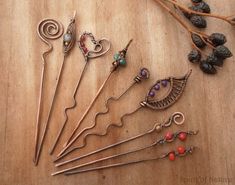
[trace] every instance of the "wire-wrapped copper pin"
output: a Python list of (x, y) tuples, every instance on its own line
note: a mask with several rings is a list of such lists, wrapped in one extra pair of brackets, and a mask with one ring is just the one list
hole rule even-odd
[[(55, 166), (57, 167), (73, 162), (87, 157), (104, 151), (120, 145), (126, 143), (140, 138), (153, 133), (153, 132), (157, 132), (159, 133), (165, 128), (166, 128), (170, 127), (173, 123), (178, 126), (180, 126), (184, 123), (185, 119), (184, 114), (180, 112), (174, 112), (165, 122), (161, 123), (158, 123), (154, 124), (153, 128), (145, 132), (120, 141), (96, 150), (80, 156), (78, 157), (73, 158), (66, 161), (61, 162), (56, 164)], [(67, 155), (73, 151), (83, 148), (84, 147), (83, 145), (80, 147), (76, 147), (71, 150), (70, 150), (65, 153), (59, 158), (55, 161), (54, 162), (58, 161), (60, 159), (66, 155)], [(179, 120), (181, 121), (178, 121)]]
[[(58, 133), (50, 151), (50, 154), (52, 154), (55, 149), (65, 127), (68, 121), (68, 116), (67, 112), (75, 108), (77, 104), (76, 97), (75, 99), (78, 90), (80, 86), (81, 82), (85, 75), (85, 72), (86, 70), (90, 59), (96, 58), (102, 56), (108, 52), (110, 50), (111, 44), (108, 39), (104, 38), (100, 39), (101, 40), (96, 40), (92, 33), (84, 32), (80, 37), (78, 43), (78, 45), (85, 59), (85, 64), (83, 67), (82, 73), (81, 74), (78, 80), (74, 90), (73, 97), (73, 103), (69, 106), (64, 109), (64, 113), (65, 119)], [(85, 45), (85, 40), (88, 38), (90, 38), (92, 43), (94, 44), (94, 49), (92, 50), (88, 50), (88, 49)], [(103, 45), (105, 42), (107, 45), (105, 48)]]
[[(59, 156), (62, 155), (75, 141), (76, 140), (76, 136), (74, 137), (75, 134), (78, 129), (85, 118), (88, 114), (91, 108), (99, 96), (106, 84), (110, 78), (113, 73), (121, 66), (123, 67), (126, 66), (126, 55), (128, 48), (132, 41), (133, 40), (130, 40), (126, 47), (122, 50), (117, 53), (114, 57), (115, 61), (112, 64), (112, 66), (110, 72), (105, 80), (96, 94), (94, 98), (91, 102), (88, 107), (84, 113), (81, 118), (76, 125), (76, 126), (73, 131), (66, 143), (65, 142), (63, 150), (59, 153), (58, 157)], [(85, 49), (84, 54), (86, 54)]]
[(40, 127), (39, 125), (41, 112), (41, 108), (42, 94), (44, 86), (44, 73), (46, 66), (46, 56), (53, 50), (53, 46), (52, 45), (48, 40), (53, 40), (57, 39), (61, 37), (64, 31), (63, 26), (61, 23), (53, 19), (43, 19), (38, 25), (37, 29), (37, 33), (39, 37), (48, 47), (48, 48), (42, 55), (42, 62), (41, 76), (39, 94), (38, 104), (37, 115), (36, 127), (35, 136), (35, 142), (34, 160), (35, 165), (37, 165), (37, 161), (38, 145)]
[[(182, 94), (184, 90), (187, 83), (187, 81), (190, 75), (192, 70), (190, 70), (187, 74), (182, 77), (178, 78), (174, 77), (169, 77), (165, 79), (158, 80), (150, 89), (144, 101), (141, 102), (139, 107), (136, 108), (133, 112), (124, 114), (120, 119), (121, 120), (120, 124), (118, 124), (112, 123), (107, 126), (104, 133), (87, 133), (84, 137), (82, 146), (78, 148), (82, 148), (86, 146), (86, 141), (89, 136), (97, 136), (101, 137), (107, 135), (110, 127), (122, 127), (123, 125), (123, 119), (128, 116), (132, 115), (137, 112), (141, 109), (146, 107), (155, 110), (162, 110), (167, 108), (174, 104), (180, 97)], [(164, 97), (158, 99), (156, 93), (160, 91), (161, 87), (165, 88), (169, 86), (168, 90), (165, 96), (162, 96)], [(63, 155), (70, 146), (76, 141), (77, 137), (73, 137), (75, 138), (60, 152), (59, 156)]]

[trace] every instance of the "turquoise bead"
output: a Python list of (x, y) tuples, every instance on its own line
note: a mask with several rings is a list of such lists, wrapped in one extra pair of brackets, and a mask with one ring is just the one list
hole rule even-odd
[(120, 65), (124, 65), (122, 66), (126, 65), (126, 60), (125, 59), (121, 59), (120, 61)]
[(118, 53), (114, 55), (114, 60), (118, 60), (120, 57), (120, 55)]

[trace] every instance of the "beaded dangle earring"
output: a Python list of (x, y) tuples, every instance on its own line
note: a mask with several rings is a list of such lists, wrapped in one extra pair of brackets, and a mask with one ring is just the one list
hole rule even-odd
[(126, 54), (130, 44), (131, 44), (132, 40), (130, 40), (126, 47), (122, 50), (118, 52), (115, 56), (115, 60), (112, 64), (112, 66), (110, 72), (105, 80), (98, 91), (94, 98), (91, 102), (86, 110), (77, 124), (72, 133), (67, 141), (64, 145), (64, 149), (62, 150), (58, 156), (60, 156), (63, 152), (63, 151), (67, 150), (67, 149), (74, 141), (73, 137), (80, 126), (82, 122), (88, 114), (91, 108), (95, 102), (102, 91), (104, 87), (112, 75), (119, 67), (123, 67), (126, 66)]
[(41, 108), (42, 94), (44, 86), (44, 78), (45, 74), (44, 73), (46, 66), (46, 56), (53, 50), (53, 46), (52, 45), (48, 40), (53, 40), (57, 39), (61, 37), (64, 31), (63, 26), (61, 23), (53, 19), (43, 19), (38, 25), (37, 29), (37, 33), (39, 37), (48, 47), (48, 48), (42, 55), (42, 62), (41, 76), (39, 94), (38, 104), (37, 113), (37, 119), (36, 124), (35, 139), (34, 160), (33, 160), (36, 166), (37, 164), (37, 159), (36, 161), (38, 149), (39, 131), (39, 125), (41, 112)]
[[(84, 32), (80, 37), (78, 43), (78, 45), (83, 55), (85, 60), (85, 64), (83, 67), (82, 72), (79, 78), (75, 87), (74, 92), (72, 97), (73, 99), (73, 103), (69, 106), (64, 109), (65, 120), (64, 121), (57, 135), (53, 145), (52, 146), (50, 150), (50, 154), (52, 154), (55, 149), (65, 127), (68, 121), (68, 111), (73, 109), (75, 108), (77, 104), (76, 97), (77, 92), (80, 86), (81, 82), (85, 75), (85, 72), (88, 66), (90, 59), (92, 59), (100, 57), (104, 55), (110, 50), (111, 44), (109, 40), (105, 38), (104, 38), (97, 40), (95, 38), (92, 33)], [(93, 50), (88, 50), (88, 49), (85, 45), (85, 41), (86, 39), (90, 39), (93, 45)], [(104, 44), (106, 43), (107, 44), (106, 49), (104, 45)], [(98, 97), (99, 94), (95, 95)]]
[[(37, 165), (40, 155), (43, 143), (44, 143), (45, 136), (47, 132), (48, 127), (51, 116), (51, 112), (53, 107), (58, 88), (60, 82), (64, 67), (64, 65), (66, 58), (73, 47), (76, 39), (75, 26), (75, 20), (76, 12), (75, 10), (73, 18), (71, 20), (69, 25), (63, 38), (63, 50), (64, 56), (62, 64), (60, 68), (59, 74), (54, 93), (52, 100), (43, 130), (42, 137), (39, 143), (38, 144), (39, 130), (39, 119), (41, 103), (39, 103), (38, 115), (36, 133), (36, 141), (35, 141), (37, 148), (36, 146), (35, 153), (35, 160), (34, 158), (35, 165)], [(48, 23), (44, 21), (40, 22), (38, 26), (38, 34), (41, 39), (48, 45), (49, 45), (49, 50), (43, 53), (43, 60), (45, 64), (45, 55), (47, 55), (52, 49), (51, 44), (45, 39), (49, 38), (45, 34), (44, 32), (49, 32), (48, 35), (50, 36), (54, 34), (58, 34), (60, 37), (63, 33), (63, 29), (59, 30), (60, 27), (61, 29), (61, 24), (57, 25), (59, 23), (55, 22), (54, 23), (50, 20)], [(43, 82), (44, 76), (44, 69), (43, 67), (42, 80)], [(54, 28), (55, 32), (54, 33), (50, 33), (51, 29), (52, 31)], [(40, 92), (40, 97), (39, 102), (41, 102), (41, 89)], [(52, 25), (49, 23), (53, 23)], [(58, 38), (56, 37), (54, 36), (54, 38)], [(41, 86), (42, 87), (43, 83)]]
[[(178, 126), (180, 126), (184, 124), (185, 118), (183, 113), (179, 112), (175, 112), (170, 116), (168, 120), (162, 123), (158, 123), (154, 124), (153, 128), (150, 129), (145, 132), (120, 141), (104, 147), (94, 151), (92, 151), (88, 153), (78, 157), (73, 158), (69, 160), (59, 163), (58, 162), (55, 166), (57, 167), (79, 160), (87, 157), (93, 155), (107, 150), (125, 143), (132, 141), (153, 133), (154, 132), (160, 133), (164, 128), (166, 128), (170, 127), (173, 123)], [(70, 150), (62, 155), (60, 159), (66, 155), (67, 155), (73, 151), (83, 148), (85, 146), (82, 146), (80, 147), (73, 148), (73, 150)], [(55, 163), (58, 159), (55, 161), (54, 161)], [(177, 121), (180, 120), (182, 121)]]
[[(143, 108), (149, 108), (155, 110), (161, 110), (166, 109), (175, 103), (181, 96), (184, 90), (187, 83), (187, 81), (191, 73), (191, 69), (187, 74), (182, 77), (178, 78), (174, 77), (169, 77), (165, 79), (158, 80), (150, 89), (146, 96), (145, 101), (140, 102), (140, 106), (130, 113), (125, 114), (119, 119), (121, 120), (120, 124), (115, 124), (113, 123), (108, 125), (104, 133), (88, 133), (84, 136), (83, 140), (83, 144), (82, 147), (86, 146), (86, 141), (89, 136), (94, 135), (101, 137), (107, 135), (108, 132), (110, 127), (114, 127), (114, 126), (118, 127), (122, 127), (123, 125), (123, 119), (128, 116), (132, 115), (137, 112)], [(160, 87), (167, 88), (167, 86), (169, 86), (165, 96), (161, 98), (159, 98), (155, 97), (156, 93), (162, 88)], [(76, 138), (76, 136), (60, 153), (58, 157), (64, 154), (69, 147), (75, 142)]]

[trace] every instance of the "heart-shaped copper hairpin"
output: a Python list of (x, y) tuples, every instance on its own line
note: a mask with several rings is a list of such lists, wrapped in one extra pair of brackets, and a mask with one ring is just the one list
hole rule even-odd
[[(97, 40), (95, 38), (92, 33), (86, 32), (84, 32), (80, 37), (78, 43), (79, 47), (81, 50), (85, 58), (85, 60), (91, 59), (92, 58), (96, 58), (101, 56), (107, 53), (109, 50), (111, 46), (111, 44), (109, 40), (105, 38), (104, 38)], [(86, 39), (90, 39), (93, 45), (93, 49), (91, 50), (89, 50), (85, 43)], [(105, 42), (107, 45), (107, 47), (105, 49), (104, 46)]]

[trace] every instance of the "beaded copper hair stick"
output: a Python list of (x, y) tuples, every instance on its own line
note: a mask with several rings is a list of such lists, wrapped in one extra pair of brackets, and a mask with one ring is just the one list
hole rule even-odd
[[(70, 159), (69, 160), (58, 163), (54, 166), (58, 167), (72, 162), (73, 162), (95, 154), (99, 153), (112, 148), (128, 142), (138, 139), (147, 135), (149, 135), (155, 132), (159, 133), (165, 128), (166, 128), (170, 127), (173, 123), (178, 126), (180, 126), (184, 124), (185, 118), (183, 113), (179, 112), (174, 112), (165, 122), (161, 123), (158, 123), (154, 124), (153, 128), (145, 132), (120, 141), (96, 150), (88, 153), (81, 156)], [(70, 150), (60, 157), (62, 157), (66, 155), (71, 152), (72, 152), (72, 150)], [(73, 151), (81, 148), (79, 147), (75, 147)], [(180, 120), (182, 121), (177, 121)], [(56, 162), (58, 159), (55, 161)]]
[[(65, 119), (57, 135), (53, 145), (52, 144), (52, 148), (50, 150), (50, 154), (52, 154), (55, 149), (57, 144), (68, 121), (68, 117), (67, 112), (75, 108), (77, 104), (76, 97), (75, 99), (78, 90), (80, 86), (81, 82), (85, 75), (85, 72), (88, 66), (90, 59), (93, 59), (102, 56), (108, 52), (111, 46), (111, 43), (105, 38), (101, 38), (103, 39), (96, 40), (92, 33), (84, 32), (80, 37), (78, 43), (78, 45), (80, 49), (81, 50), (85, 60), (85, 64), (83, 67), (82, 72), (78, 80), (74, 90), (73, 97), (73, 103), (69, 106), (64, 109), (64, 113)], [(89, 38), (94, 46), (93, 50), (88, 50), (88, 49), (85, 44), (85, 40)], [(106, 42), (108, 47), (104, 48), (103, 44)]]
[[(105, 104), (106, 110), (107, 111), (101, 112), (96, 113), (94, 120), (94, 124), (93, 124), (89, 127), (84, 128), (84, 129), (75, 136), (73, 140), (77, 140), (84, 132), (93, 128), (97, 125), (97, 119), (100, 115), (104, 115), (108, 113), (109, 111), (109, 103), (112, 101), (117, 101), (121, 99), (129, 90), (137, 84), (138, 84), (143, 80), (145, 80), (149, 78), (150, 74), (147, 68), (142, 68), (139, 73), (134, 79), (134, 82), (131, 83), (128, 88), (117, 97), (112, 97), (108, 98), (108, 99)], [(58, 157), (57, 158), (54, 162), (62, 158), (63, 158), (64, 155), (68, 155), (66, 153)], [(73, 151), (68, 151), (69, 153)], [(77, 149), (72, 149), (75, 150)]]
[[(198, 133), (198, 131), (186, 131), (188, 132), (182, 131), (177, 131), (179, 132), (171, 133), (167, 133), (165, 136), (158, 140), (146, 146), (141, 147), (134, 149), (121, 153), (105, 157), (92, 161), (82, 164), (69, 168), (53, 173), (52, 175), (57, 175), (63, 173), (64, 173), (77, 169), (88, 166), (104, 161), (124, 156), (125, 155), (127, 155), (138, 152), (155, 147), (162, 145), (166, 143), (170, 143), (174, 142), (177, 138), (181, 141), (185, 141), (188, 135), (197, 135)], [(185, 150), (179, 147), (178, 147), (178, 150)], [(183, 153), (182, 151), (181, 153)], [(87, 168), (86, 170), (88, 170)]]
[(95, 102), (99, 96), (103, 89), (106, 84), (110, 78), (113, 73), (121, 66), (126, 66), (126, 54), (130, 44), (131, 44), (132, 40), (130, 40), (126, 47), (122, 50), (117, 53), (118, 57), (112, 64), (111, 70), (110, 71), (107, 77), (96, 94), (94, 98), (91, 102), (86, 110), (79, 121), (78, 122), (75, 127), (67, 142), (64, 145), (64, 149), (62, 150), (66, 150), (71, 144), (70, 145), (70, 140), (72, 140), (71, 143), (73, 138), (73, 137), (83, 121), (88, 114), (92, 107)]
[[(167, 108), (174, 104), (180, 97), (182, 94), (187, 83), (187, 81), (190, 75), (192, 70), (190, 70), (187, 74), (182, 77), (178, 78), (174, 77), (169, 77), (165, 79), (158, 80), (150, 89), (146, 96), (145, 101), (140, 102), (140, 106), (136, 108), (133, 112), (125, 114), (119, 119), (121, 120), (120, 124), (116, 124), (112, 123), (107, 126), (104, 133), (89, 133), (84, 136), (83, 141), (83, 145), (78, 148), (82, 148), (86, 146), (86, 140), (88, 137), (93, 135), (101, 137), (107, 135), (108, 131), (110, 127), (122, 127), (123, 125), (123, 119), (128, 116), (132, 115), (137, 112), (141, 109), (146, 107), (155, 110), (162, 110)], [(154, 95), (160, 90), (161, 86), (165, 88), (168, 86), (169, 83), (169, 87), (167, 92), (165, 96), (158, 98)], [(60, 152), (59, 156), (66, 152), (67, 149), (75, 142), (76, 138), (76, 137)]]
[(134, 164), (145, 162), (155, 161), (158, 160), (163, 159), (168, 157), (170, 161), (174, 161), (176, 157), (183, 157), (189, 154), (192, 154), (194, 150), (197, 147), (191, 146), (186, 148), (181, 146), (178, 146), (176, 150), (172, 150), (169, 152), (158, 157), (142, 159), (128, 162), (124, 162), (116, 163), (108, 165), (95, 167), (82, 170), (78, 170), (66, 172), (65, 175), (72, 175), (80, 173), (88, 172), (97, 170), (101, 170), (111, 168), (124, 166)]

